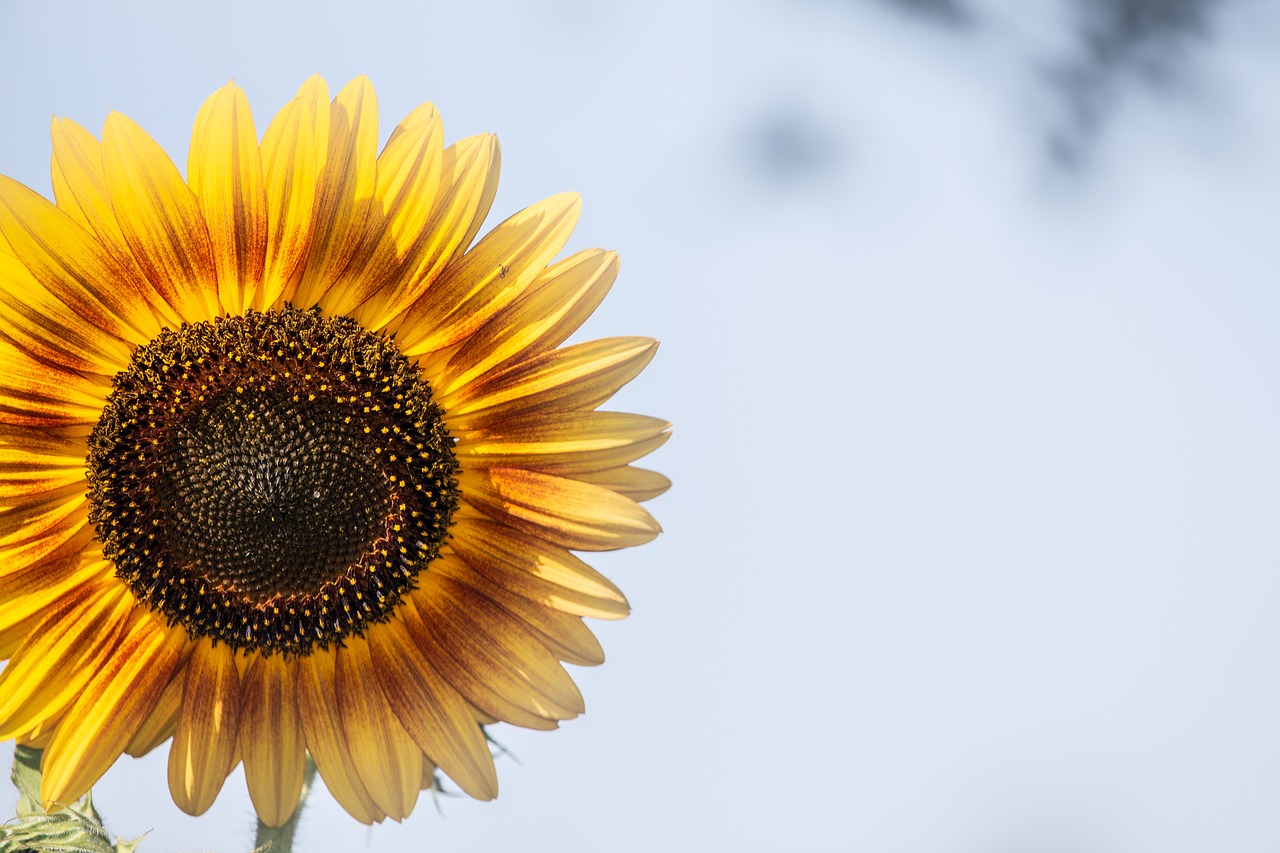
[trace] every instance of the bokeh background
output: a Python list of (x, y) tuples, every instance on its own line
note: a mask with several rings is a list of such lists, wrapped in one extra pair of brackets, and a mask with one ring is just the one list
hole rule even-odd
[[(425, 798), (407, 822), (363, 828), (317, 789), (302, 824), (298, 850), (871, 851), (878, 853), (1123, 853), (1280, 849), (1280, 434), (1277, 252), (1280, 248), (1280, 5), (1264, 0), (706, 0), (699, 2), (195, 2), (0, 0), (0, 171), (48, 194), (48, 121), (56, 113), (96, 129), (113, 108), (138, 120), (184, 165), (192, 120), (202, 99), (233, 76), (248, 92), (260, 130), (310, 73), (323, 73), (333, 90), (362, 72), (378, 87), (383, 133), (420, 101), (436, 101), (450, 140), (493, 129), (502, 139), (504, 176), (490, 222), (565, 188), (585, 194), (584, 217), (569, 248), (618, 248), (624, 273), (582, 335), (652, 334), (665, 342), (656, 361), (612, 406), (672, 419), (676, 438), (648, 461), (677, 485), (650, 506), (667, 529), (655, 544), (592, 561), (629, 592), (634, 616), (597, 627), (610, 661), (577, 673), (589, 712), (551, 735), (500, 727), (502, 796), (494, 803)], [(188, 819), (168, 799), (164, 750), (116, 765), (95, 792), (115, 833), (151, 832), (143, 851), (244, 851), (251, 846), (254, 816), (238, 771), (208, 815)]]

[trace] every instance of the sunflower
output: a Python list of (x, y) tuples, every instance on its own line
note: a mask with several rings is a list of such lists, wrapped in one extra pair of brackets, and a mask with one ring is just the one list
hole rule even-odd
[(474, 242), (496, 191), (500, 151), (491, 134), (443, 146), (441, 120), (430, 104), (409, 113), (378, 153), (377, 106), (370, 82), (357, 77), (332, 99), (320, 78), (311, 78), (258, 137), (244, 92), (231, 83), (206, 100), (194, 124), (186, 179), (138, 124), (112, 113), (99, 139), (69, 120), (53, 121), (53, 201), (0, 176), (0, 655), (0, 737), (43, 748), (41, 797), (50, 808), (80, 797), (124, 752), (137, 757), (168, 741), (168, 780), (175, 804), (190, 814), (204, 813), (239, 762), (261, 822), (278, 827), (296, 810), (308, 752), (334, 798), (363, 823), (405, 818), (440, 771), (473, 798), (493, 799), (498, 785), (485, 727), (497, 721), (548, 730), (584, 711), (583, 699), (561, 664), (598, 665), (604, 656), (581, 617), (620, 618), (629, 612), (623, 593), (572, 552), (623, 548), (653, 539), (660, 527), (639, 504), (669, 487), (662, 475), (630, 465), (668, 438), (665, 421), (597, 409), (650, 362), (656, 341), (626, 336), (561, 346), (603, 299), (619, 271), (616, 254), (591, 248), (556, 261), (579, 215), (577, 195), (556, 195), (517, 213)]

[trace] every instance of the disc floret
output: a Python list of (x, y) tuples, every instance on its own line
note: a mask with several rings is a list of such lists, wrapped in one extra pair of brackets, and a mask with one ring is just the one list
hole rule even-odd
[(287, 308), (196, 323), (165, 331), (135, 352), (129, 366), (116, 376), (105, 409), (89, 440), (88, 473), (91, 520), (116, 573), (141, 600), (197, 636), (206, 636), (240, 649), (305, 655), (386, 618), (439, 551), (458, 501), (453, 445), (426, 381), (390, 338), (367, 331), (352, 319)]

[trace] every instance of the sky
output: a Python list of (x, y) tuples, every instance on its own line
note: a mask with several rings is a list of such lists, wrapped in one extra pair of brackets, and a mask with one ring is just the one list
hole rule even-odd
[[(888, 853), (1129, 853), (1275, 849), (1280, 843), (1280, 619), (1280, 473), (1276, 256), (1280, 179), (1280, 9), (1261, 0), (1135, 2), (1126, 18), (1100, 0), (721, 0), (612, 4), (572, 0), (462, 4), (370, 2), (191, 3), (0, 0), (0, 171), (48, 194), (49, 120), (58, 114), (96, 129), (111, 109), (130, 115), (182, 163), (202, 99), (233, 77), (248, 93), (260, 129), (313, 72), (333, 88), (366, 73), (377, 88), (383, 136), (419, 102), (436, 102), (449, 140), (494, 130), (502, 141), (503, 179), (489, 224), (563, 189), (583, 192), (584, 214), (567, 251), (599, 245), (622, 253), (621, 279), (579, 337), (645, 333), (663, 340), (657, 360), (609, 406), (671, 419), (675, 437), (647, 461), (676, 484), (649, 506), (666, 530), (654, 544), (590, 559), (629, 594), (633, 616), (595, 627), (610, 658), (601, 668), (573, 670), (589, 710), (552, 734), (499, 726), (501, 797), (491, 804), (444, 796), (401, 823), (362, 827), (319, 788), (307, 803), (297, 849), (391, 853), (429, 849), (841, 851)], [(255, 819), (238, 770), (206, 816), (189, 819), (169, 801), (163, 750), (115, 765), (94, 790), (110, 829), (127, 837), (150, 831), (143, 852), (249, 850)]]

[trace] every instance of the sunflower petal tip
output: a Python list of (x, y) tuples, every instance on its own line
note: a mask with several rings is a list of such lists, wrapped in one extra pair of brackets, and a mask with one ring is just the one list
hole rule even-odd
[(104, 143), (108, 141), (108, 138), (125, 130), (135, 124), (127, 116), (118, 111), (113, 110), (108, 112), (103, 124), (103, 139)]
[(371, 80), (367, 75), (359, 74), (352, 78), (342, 89), (337, 97), (342, 98), (344, 94), (353, 93), (359, 91), (362, 97), (376, 97)]

